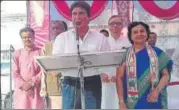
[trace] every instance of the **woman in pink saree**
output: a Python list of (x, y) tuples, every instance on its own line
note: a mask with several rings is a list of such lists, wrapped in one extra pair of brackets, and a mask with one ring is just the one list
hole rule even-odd
[(34, 56), (38, 56), (41, 55), (41, 50), (35, 47), (34, 44), (34, 34), (35, 34), (34, 30), (28, 27), (21, 29), (20, 31), (20, 35), (22, 39), (24, 46), (24, 48), (20, 49), (15, 51), (13, 59), (13, 69), (12, 67), (13, 73), (13, 78), (15, 86), (14, 99), (14, 103), (15, 109), (43, 109), (44, 107), (43, 101), (40, 96), (40, 79), (41, 71), (40, 67), (36, 64), (34, 57)]

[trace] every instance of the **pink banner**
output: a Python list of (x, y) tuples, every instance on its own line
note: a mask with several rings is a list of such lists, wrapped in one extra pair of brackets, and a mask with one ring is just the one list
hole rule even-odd
[(50, 19), (49, 10), (49, 1), (28, 1), (28, 25), (32, 28), (34, 29), (35, 33), (35, 45), (40, 48), (46, 43), (49, 41), (49, 23)]
[(124, 27), (121, 33), (121, 35), (128, 37), (127, 36), (127, 27), (130, 22), (132, 22), (133, 18), (133, 10), (134, 8), (133, 1), (121, 1), (113, 0), (112, 3), (112, 9), (111, 13), (114, 15), (118, 15), (120, 16), (122, 21), (123, 21), (123, 25)]
[(126, 26), (131, 22), (132, 22), (133, 7), (133, 2), (131, 1), (123, 1), (113, 0), (113, 8), (112, 6), (113, 10), (112, 13), (115, 14), (120, 15), (122, 20), (124, 24), (122, 25)]

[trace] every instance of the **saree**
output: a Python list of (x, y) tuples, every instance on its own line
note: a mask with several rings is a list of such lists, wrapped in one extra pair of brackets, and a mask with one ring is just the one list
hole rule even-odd
[[(134, 102), (131, 103), (130, 98), (127, 93), (128, 92), (127, 87), (127, 77), (126, 72), (125, 72), (123, 84), (124, 90), (124, 98), (125, 102), (129, 109), (158, 109), (165, 108), (165, 110), (168, 106), (167, 101), (167, 91), (165, 86), (159, 94), (157, 102), (151, 103), (147, 101), (147, 97), (151, 90), (150, 76), (149, 71), (150, 73), (150, 59), (146, 48), (143, 49), (139, 51), (140, 52), (135, 53), (136, 57), (136, 69), (137, 85), (139, 86), (137, 86), (139, 94), (138, 98), (136, 98)], [(162, 76), (162, 74), (161, 73), (164, 68), (167, 68), (169, 72), (169, 77), (171, 72), (173, 63), (171, 59), (160, 49), (156, 47), (152, 47), (152, 49), (156, 52), (158, 59), (159, 78), (159, 82)]]

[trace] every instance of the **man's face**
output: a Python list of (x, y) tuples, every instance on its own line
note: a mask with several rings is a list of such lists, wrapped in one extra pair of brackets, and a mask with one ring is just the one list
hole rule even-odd
[(157, 35), (152, 33), (152, 34), (149, 35), (148, 44), (154, 46), (155, 46), (157, 39)]
[(121, 31), (123, 27), (121, 20), (119, 17), (115, 17), (111, 19), (108, 24), (110, 32), (112, 33), (116, 33), (121, 32)]
[(22, 40), (25, 47), (32, 47), (34, 44), (34, 35), (30, 32), (26, 31), (28, 32), (22, 32), (21, 35)]
[(52, 39), (56, 38), (56, 36), (65, 31), (64, 24), (61, 22), (52, 22), (51, 25), (51, 35)]
[(78, 7), (77, 7), (73, 9), (72, 12), (72, 21), (74, 26), (76, 27), (77, 24), (79, 28), (83, 28), (88, 26), (89, 20), (89, 18), (87, 12), (86, 13), (85, 9)]

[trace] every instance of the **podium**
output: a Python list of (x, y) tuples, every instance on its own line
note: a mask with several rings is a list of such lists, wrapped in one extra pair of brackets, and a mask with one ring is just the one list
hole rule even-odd
[[(39, 56), (35, 57), (36, 60), (39, 66), (41, 66), (44, 70), (46, 72), (61, 72), (61, 70), (71, 70), (78, 69), (80, 65), (80, 62), (77, 54), (63, 54), (63, 55), (45, 56)], [(126, 51), (125, 49), (120, 49), (122, 50), (110, 51), (101, 52), (85, 53), (81, 53), (81, 55), (86, 63), (84, 64), (85, 68), (94, 68), (110, 66), (118, 66), (122, 61), (122, 59)]]
[(67, 54), (48, 56), (39, 56), (35, 57), (36, 60), (39, 66), (43, 68), (43, 69), (46, 73), (51, 72), (59, 72), (67, 70), (78, 70), (79, 74), (80, 72), (80, 77), (81, 95), (81, 99), (82, 109), (85, 109), (84, 85), (84, 81), (83, 74), (84, 70), (90, 68), (94, 68), (98, 69), (100, 68), (112, 66), (117, 67), (121, 64), (122, 60), (123, 59), (126, 52), (125, 48), (120, 50), (111, 51), (99, 52), (93, 52), (83, 53), (81, 52), (80, 54), (84, 61), (84, 64), (81, 64), (81, 62), (77, 53), (75, 54)]

